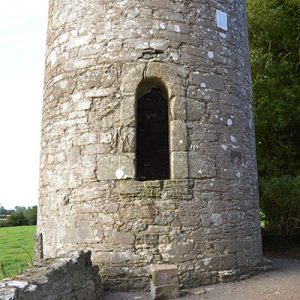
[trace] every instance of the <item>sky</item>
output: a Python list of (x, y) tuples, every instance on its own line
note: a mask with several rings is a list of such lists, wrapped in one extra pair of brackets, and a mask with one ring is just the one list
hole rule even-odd
[(38, 184), (40, 145), (40, 137), (44, 67), (47, 23), (48, 0), (0, 0), (0, 7), (0, 133), (0, 205), (10, 209), (16, 206), (29, 206), (36, 205), (38, 201)]

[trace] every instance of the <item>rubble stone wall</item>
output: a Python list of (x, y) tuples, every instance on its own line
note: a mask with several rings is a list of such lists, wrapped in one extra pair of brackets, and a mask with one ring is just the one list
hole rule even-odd
[[(179, 270), (180, 285), (188, 286), (219, 281), (225, 275), (233, 276), (258, 268), (262, 260), (256, 162), (245, 0), (204, 0), (198, 1), (162, 0), (50, 0), (43, 114), (40, 192), (38, 230), (42, 235), (44, 257), (52, 257), (77, 249), (92, 249), (92, 260), (101, 266), (106, 281), (110, 288), (143, 288), (148, 285), (149, 265), (153, 263), (176, 264)], [(142, 182), (135, 180), (136, 93), (143, 82), (153, 86), (163, 86), (168, 92), (170, 140), (170, 180)]]
[(65, 300), (78, 299), (85, 299), (94, 300), (99, 299), (102, 290), (101, 281), (99, 276), (97, 267), (93, 267), (90, 258), (91, 252), (77, 252), (52, 260), (44, 261), (13, 279), (7, 279), (0, 281), (0, 300), (48, 300), (61, 299)]

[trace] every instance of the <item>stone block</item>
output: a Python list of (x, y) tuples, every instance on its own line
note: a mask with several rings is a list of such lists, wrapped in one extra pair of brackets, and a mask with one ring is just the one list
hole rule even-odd
[(187, 152), (181, 151), (173, 151), (175, 152), (171, 152), (171, 178), (174, 179), (184, 179), (188, 178), (188, 156)]
[(224, 271), (219, 271), (219, 281), (224, 282), (232, 281), (233, 280), (237, 278), (237, 271), (235, 270), (226, 270)]
[(131, 127), (135, 126), (136, 117), (135, 114), (136, 97), (132, 95), (133, 96), (128, 96), (124, 97), (124, 99), (121, 104), (121, 113), (122, 117), (120, 121), (121, 121), (121, 125), (124, 127)]
[(175, 299), (179, 297), (179, 289), (178, 285), (174, 284), (172, 285), (168, 285), (156, 287), (152, 284), (151, 285), (151, 293), (152, 299), (156, 300), (160, 300)]
[(123, 94), (130, 94), (134, 95), (137, 87), (142, 77), (143, 71), (144, 73), (145, 65), (143, 64), (139, 64), (133, 63), (135, 64), (124, 64), (123, 69), (123, 73), (121, 85), (121, 90)]
[(176, 75), (177, 71), (173, 66), (171, 67), (170, 65), (158, 62), (149, 62), (146, 71), (146, 77), (149, 78), (158, 78), (164, 82), (168, 89), (170, 99), (171, 98), (175, 95), (183, 95), (182, 90), (181, 92), (182, 85), (180, 79), (180, 77)]
[(193, 99), (188, 99), (187, 102), (187, 120), (190, 121), (201, 121), (201, 120), (205, 113), (206, 109), (206, 104)]
[[(212, 152), (207, 153), (206, 151), (199, 151), (195, 152), (189, 152), (188, 156), (189, 166), (189, 174), (190, 178), (202, 178), (213, 177), (216, 175), (216, 171), (214, 155)], [(212, 183), (212, 187), (213, 185), (215, 183)]]
[(213, 268), (221, 271), (222, 270), (234, 270), (236, 266), (237, 262), (237, 260), (235, 256), (233, 255), (222, 255), (220, 256), (216, 256), (212, 258), (211, 263)]
[(180, 120), (170, 121), (170, 133), (171, 131), (170, 138), (170, 145), (171, 151), (186, 151), (187, 149), (187, 130), (185, 122)]
[(204, 74), (197, 72), (193, 72), (195, 73), (191, 73), (190, 78), (191, 83), (197, 85), (206, 87), (213, 90), (224, 90), (225, 88), (224, 82), (222, 76), (218, 75), (214, 75)]
[(122, 151), (125, 153), (133, 153), (135, 150), (135, 145), (136, 129), (134, 128), (128, 127), (130, 128), (124, 128), (121, 133), (120, 143), (122, 147)]
[(173, 97), (170, 101), (170, 114), (171, 120), (186, 120), (186, 99), (183, 97)]
[(42, 260), (44, 255), (43, 252), (43, 237), (42, 233), (38, 232), (40, 233), (36, 233), (34, 237), (34, 244), (35, 260), (38, 261)]
[(176, 265), (169, 265), (164, 264), (160, 265), (152, 265), (150, 268), (152, 284), (157, 287), (157, 286), (178, 285), (178, 270)]
[(134, 178), (135, 170), (134, 162), (133, 158), (134, 154), (129, 153), (126, 155), (114, 155), (112, 154), (99, 156), (97, 163), (97, 180), (110, 180)]
[(84, 133), (78, 137), (74, 142), (74, 145), (86, 145), (93, 144), (97, 142), (97, 135), (94, 133)]
[(176, 265), (167, 265), (164, 264), (160, 265), (153, 265), (150, 267), (151, 277), (151, 295), (153, 299), (173, 299), (179, 297), (178, 276), (178, 271)]
[(135, 238), (133, 234), (129, 232), (118, 232), (114, 231), (112, 235), (112, 240), (115, 245), (132, 245), (134, 242)]

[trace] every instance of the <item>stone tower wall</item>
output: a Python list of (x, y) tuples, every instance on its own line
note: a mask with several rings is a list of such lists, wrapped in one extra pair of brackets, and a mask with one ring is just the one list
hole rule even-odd
[[(45, 257), (53, 257), (69, 251), (91, 249), (93, 261), (100, 264), (104, 277), (111, 285), (119, 288), (144, 287), (148, 284), (148, 268), (151, 263), (173, 263), (178, 265), (181, 284), (185, 286), (216, 282), (226, 276), (232, 276), (253, 270), (261, 264), (261, 247), (254, 134), (245, 1), (213, 0), (190, 1), (170, 0), (50, 0), (43, 116), (40, 192), (38, 230), (43, 236)], [(142, 81), (163, 85), (168, 93), (170, 138), (170, 158), (171, 180), (135, 181), (136, 91)], [(227, 28), (216, 17), (219, 13), (228, 18)]]

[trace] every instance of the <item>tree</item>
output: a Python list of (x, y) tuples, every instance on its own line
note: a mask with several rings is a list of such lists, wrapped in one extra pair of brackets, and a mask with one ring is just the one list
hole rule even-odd
[(249, 32), (250, 41), (254, 104), (256, 130), (258, 167), (260, 179), (260, 196), (261, 208), (266, 218), (266, 223), (269, 229), (286, 237), (295, 233), (296, 224), (300, 218), (300, 201), (299, 197), (300, 177), (300, 66), (300, 0), (248, 0), (247, 4), (248, 8)]
[(6, 224), (8, 226), (15, 226), (32, 225), (36, 225), (37, 221), (37, 206), (29, 207), (28, 208), (16, 206), (14, 211), (11, 212), (7, 219)]
[(25, 219), (24, 212), (22, 210), (18, 210), (13, 212), (8, 216), (7, 222), (8, 226), (17, 226), (28, 225), (27, 222), (26, 217)]
[(250, 39), (252, 72), (256, 130), (259, 175), (263, 177), (281, 176), (286, 174), (295, 175), (299, 174), (300, 168), (300, 88), (300, 4), (300, 0), (248, 0), (249, 35)]
[(7, 215), (7, 211), (0, 203), (0, 219), (1, 217), (2, 216), (6, 216)]
[(37, 223), (37, 206), (32, 206), (34, 207), (28, 207), (24, 212), (24, 217), (26, 218), (28, 226), (29, 225), (36, 225)]

